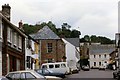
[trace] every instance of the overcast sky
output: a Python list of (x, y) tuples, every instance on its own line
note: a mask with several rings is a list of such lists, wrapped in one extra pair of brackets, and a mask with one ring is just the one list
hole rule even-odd
[[(11, 22), (16, 25), (18, 25), (18, 23), (21, 19), (24, 23), (32, 24), (36, 24), (38, 22), (45, 22), (52, 21), (57, 27), (61, 27), (62, 23), (66, 23), (65, 22), (72, 26), (72, 29), (76, 29), (80, 31), (81, 31), (81, 36), (88, 35), (106, 36), (107, 37), (113, 39), (115, 38), (115, 33), (118, 32), (118, 1), (120, 0), (0, 0), (0, 6), (4, 5), (2, 4), (6, 4), (8, 3), (11, 7)], [(1, 11), (1, 6), (0, 8)]]

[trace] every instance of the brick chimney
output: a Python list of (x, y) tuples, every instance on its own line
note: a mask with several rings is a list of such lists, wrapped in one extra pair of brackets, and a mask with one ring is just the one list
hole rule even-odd
[(22, 29), (23, 25), (22, 20), (18, 23), (19, 25), (19, 29)]
[(2, 6), (2, 12), (3, 16), (5, 16), (10, 22), (10, 16), (11, 10), (10, 12), (11, 8), (9, 5), (10, 4), (5, 4), (3, 5)]

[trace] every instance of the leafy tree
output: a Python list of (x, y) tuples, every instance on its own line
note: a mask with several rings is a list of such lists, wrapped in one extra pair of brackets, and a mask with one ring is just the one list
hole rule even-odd
[(63, 28), (56, 28), (56, 26), (53, 22), (52, 24), (52, 21), (47, 22), (49, 23), (43, 22), (40, 24), (32, 25), (24, 24), (23, 27), (24, 31), (28, 34), (31, 34), (36, 33), (42, 28), (45, 26), (47, 26), (54, 32), (59, 36), (61, 37), (70, 38), (78, 38), (80, 34), (80, 31), (76, 30), (70, 30), (71, 26), (69, 25), (70, 24), (64, 23), (60, 26)]
[(90, 42), (91, 44), (91, 42), (95, 43), (108, 44), (113, 44), (114, 42), (114, 40), (112, 40), (106, 37), (99, 36), (97, 37), (96, 35), (88, 36), (90, 35), (85, 35), (84, 38), (81, 38), (82, 43), (83, 42)]
[(81, 35), (80, 31), (76, 30), (72, 30), (70, 37), (73, 38), (79, 38), (79, 35)]
[(90, 40), (90, 36), (89, 35), (85, 35), (84, 37), (85, 41), (89, 42)]
[(62, 27), (65, 27), (65, 29), (70, 29), (71, 27), (69, 24), (65, 23), (64, 24), (63, 22)]

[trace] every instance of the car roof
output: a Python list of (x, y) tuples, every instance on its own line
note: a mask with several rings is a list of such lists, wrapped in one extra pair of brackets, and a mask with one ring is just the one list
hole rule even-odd
[(34, 72), (34, 70), (20, 70), (22, 71), (18, 71), (8, 72), (11, 73), (17, 73), (20, 72), (18, 73), (25, 72)]
[(52, 64), (62, 64), (62, 63), (66, 64), (66, 62), (57, 62), (53, 63), (44, 63), (41, 65)]
[(30, 72), (35, 75), (36, 75), (37, 78), (43, 77), (45, 77), (41, 75), (36, 72), (37, 71), (31, 70), (21, 70), (23, 71), (18, 71), (10, 72), (6, 75), (13, 73), (19, 73), (26, 72)]

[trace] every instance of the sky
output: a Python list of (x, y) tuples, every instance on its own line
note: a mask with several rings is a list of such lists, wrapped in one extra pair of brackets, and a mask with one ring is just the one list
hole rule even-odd
[(83, 37), (85, 35), (92, 35), (103, 36), (107, 37), (111, 39), (115, 39), (115, 33), (119, 32), (118, 31), (118, 1), (120, 0), (0, 0), (0, 10), (2, 10), (2, 5), (7, 4), (9, 4), (11, 7), (11, 22), (17, 26), (18, 26), (18, 22), (22, 19), (23, 23), (33, 24), (51, 21), (55, 24), (58, 29), (59, 26), (60, 28), (63, 23), (68, 23), (70, 26), (71, 24), (71, 29), (76, 29), (80, 31), (81, 33), (81, 37)]

